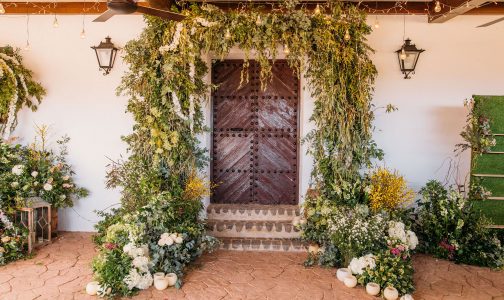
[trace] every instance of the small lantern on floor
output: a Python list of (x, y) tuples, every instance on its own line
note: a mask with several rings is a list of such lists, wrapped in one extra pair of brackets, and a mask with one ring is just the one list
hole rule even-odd
[(28, 240), (28, 250), (30, 254), (34, 247), (39, 247), (48, 243), (51, 241), (51, 205), (40, 198), (36, 197), (26, 199), (26, 207), (20, 208), (16, 213), (16, 223), (24, 227), (29, 231)]
[(103, 75), (107, 75), (113, 67), (118, 49), (111, 41), (111, 38), (107, 36), (104, 43), (103, 41), (97, 46), (90, 47), (95, 51), (99, 66), (99, 69), (104, 71)]
[(420, 54), (426, 50), (416, 48), (415, 44), (411, 44), (411, 40), (409, 38), (404, 41), (404, 43), (400, 49), (396, 51), (398, 58), (401, 71), (405, 75), (404, 79), (411, 79), (410, 74), (415, 72), (415, 70)]

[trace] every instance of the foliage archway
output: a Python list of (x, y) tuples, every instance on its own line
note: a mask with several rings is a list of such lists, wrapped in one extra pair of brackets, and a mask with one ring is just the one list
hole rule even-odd
[[(182, 233), (193, 243), (192, 250), (206, 247), (198, 215), (205, 186), (195, 174), (206, 164), (205, 151), (198, 146), (197, 135), (204, 132), (202, 108), (212, 86), (203, 80), (209, 69), (201, 57), (206, 54), (223, 59), (235, 45), (244, 51), (246, 61), (254, 57), (261, 66), (260, 78), (263, 88), (270, 81), (272, 61), (283, 51), (290, 65), (306, 78), (316, 106), (312, 118), (317, 128), (306, 137), (315, 161), (312, 184), (330, 205), (353, 204), (359, 200), (348, 196), (348, 191), (353, 191), (353, 195), (359, 195), (360, 183), (359, 169), (378, 153), (371, 138), (373, 114), (371, 108), (371, 93), (376, 70), (368, 55), (372, 51), (365, 41), (370, 28), (365, 22), (367, 16), (354, 5), (345, 5), (338, 1), (329, 1), (319, 14), (299, 7), (295, 1), (286, 1), (266, 13), (256, 6), (247, 6), (242, 9), (225, 12), (211, 5), (192, 6), (182, 12), (187, 18), (180, 23), (146, 17), (147, 26), (139, 38), (128, 43), (125, 49), (125, 61), (131, 66), (118, 91), (130, 97), (127, 111), (133, 114), (136, 123), (132, 134), (123, 138), (128, 143), (131, 156), (125, 161), (114, 163), (109, 173), (109, 186), (119, 186), (123, 188), (122, 208), (115, 216), (109, 215), (99, 226), (101, 234), (97, 239), (104, 247), (95, 269), (98, 279), (111, 288), (114, 293), (127, 294), (122, 280), (111, 280), (114, 276), (132, 276), (127, 266), (120, 272), (109, 272), (123, 262), (128, 266), (131, 261), (122, 261), (112, 252), (128, 243), (149, 245), (152, 255), (159, 255), (160, 248), (156, 245), (163, 230)], [(200, 252), (190, 250), (191, 256), (175, 269), (155, 266), (148, 271), (175, 271), (181, 276), (184, 266)], [(156, 220), (155, 207), (169, 211), (172, 206), (190, 214), (174, 214), (161, 220)], [(324, 228), (313, 230), (311, 239), (323, 240)], [(134, 238), (128, 238), (118, 233), (135, 227)], [(129, 290), (140, 288), (128, 281)], [(249, 79), (242, 75), (243, 83)], [(308, 200), (307, 210), (312, 205)], [(171, 260), (180, 259), (175, 255)]]

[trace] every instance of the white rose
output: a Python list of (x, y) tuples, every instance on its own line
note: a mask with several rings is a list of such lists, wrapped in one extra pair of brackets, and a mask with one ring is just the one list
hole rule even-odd
[(165, 239), (165, 245), (169, 246), (173, 245), (174, 241), (170, 236), (169, 238)]
[(46, 191), (50, 191), (54, 188), (53, 187), (51, 184), (47, 183), (45, 185), (44, 183), (43, 189)]
[(399, 299), (402, 300), (414, 300), (414, 299), (410, 294), (406, 294), (404, 295)]
[(18, 176), (20, 176), (23, 172), (24, 166), (22, 165), (15, 165), (12, 169), (12, 173)]
[(173, 240), (175, 240), (176, 239), (178, 235), (176, 233), (172, 233), (168, 236)]
[(33, 171), (31, 174), (31, 176), (35, 178), (36, 177), (38, 176), (38, 172), (37, 171)]
[(165, 240), (170, 237), (170, 234), (168, 233), (163, 233), (162, 235), (161, 233), (160, 239), (164, 239)]
[(63, 176), (63, 180), (66, 181), (68, 181), (70, 178), (70, 176), (66, 175), (67, 176)]
[(34, 184), (32, 185), (36, 186), (40, 183), (37, 181), (36, 181), (32, 183)]
[(166, 239), (161, 239), (158, 241), (158, 245), (161, 246), (161, 247), (166, 245)]
[(183, 242), (183, 237), (179, 236), (177, 236), (174, 241), (175, 243), (180, 244)]
[(12, 188), (17, 188), (19, 185), (19, 183), (17, 182), (12, 182), (11, 185)]

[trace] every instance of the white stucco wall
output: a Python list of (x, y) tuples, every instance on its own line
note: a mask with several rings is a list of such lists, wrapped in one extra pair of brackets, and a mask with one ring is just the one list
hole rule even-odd
[[(378, 70), (374, 100), (377, 108), (393, 102), (400, 111), (387, 115), (377, 109), (375, 138), (386, 154), (385, 165), (401, 170), (414, 188), (418, 188), (431, 178), (443, 179), (446, 173), (443, 164), (452, 154), (454, 144), (460, 140), (458, 135), (465, 121), (465, 112), (462, 101), (473, 94), (504, 94), (504, 60), (501, 55), (504, 42), (500, 37), (504, 30), (504, 22), (485, 29), (476, 29), (477, 25), (493, 19), (493, 17), (475, 16), (459, 17), (444, 24), (428, 24), (423, 16), (407, 16), (406, 36), (411, 38), (418, 46), (427, 50), (421, 56), (416, 73), (410, 81), (402, 79), (394, 51), (402, 44), (402, 16), (380, 16), (380, 27), (369, 36), (369, 43), (376, 51), (373, 58)], [(78, 183), (90, 189), (91, 196), (76, 203), (74, 208), (62, 210), (60, 220), (60, 230), (91, 231), (97, 218), (93, 211), (118, 203), (119, 191), (105, 189), (105, 168), (109, 157), (114, 159), (125, 153), (126, 145), (120, 140), (120, 136), (131, 132), (132, 118), (125, 113), (126, 98), (115, 96), (115, 90), (126, 67), (119, 58), (111, 75), (103, 76), (97, 69), (96, 57), (89, 46), (98, 44), (106, 35), (110, 35), (115, 43), (121, 46), (138, 34), (144, 25), (141, 16), (118, 16), (105, 23), (90, 23), (91, 17), (87, 17), (86, 26), (87, 38), (82, 40), (79, 36), (82, 20), (82, 16), (59, 16), (60, 28), (52, 28), (52, 16), (31, 16), (30, 21), (30, 34), (31, 50), (24, 53), (25, 63), (48, 90), (48, 94), (38, 112), (23, 111), (20, 115), (20, 124), (16, 132), (27, 144), (33, 137), (33, 124), (51, 124), (54, 136), (71, 135), (69, 160), (75, 167)], [(0, 16), (0, 43), (23, 47), (26, 39), (25, 16)], [(308, 90), (303, 90), (301, 101), (302, 135), (311, 129), (308, 119), (314, 106)], [(304, 154), (307, 146), (303, 146), (301, 164), (301, 196), (307, 189), (312, 160)], [(462, 174), (467, 173), (467, 158), (459, 169)], [(209, 137), (202, 137), (202, 144), (209, 144)], [(370, 24), (374, 23), (374, 17), (370, 17)], [(211, 111), (207, 105), (206, 116)]]

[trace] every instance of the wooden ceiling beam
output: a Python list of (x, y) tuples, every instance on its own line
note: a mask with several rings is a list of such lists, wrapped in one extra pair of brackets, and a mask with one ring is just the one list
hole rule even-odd
[[(42, 15), (47, 14), (69, 15), (88, 14), (97, 15), (102, 13), (107, 10), (106, 2), (9, 2), (1, 1), (7, 14), (15, 14), (19, 15), (28, 14)], [(359, 7), (370, 14), (383, 15), (400, 15), (404, 14), (427, 15), (434, 16), (430, 22), (435, 23), (441, 23), (454, 17), (449, 13), (449, 9), (437, 13), (433, 13), (433, 2), (391, 2), (360, 2)], [(498, 3), (475, 8), (473, 7), (466, 12), (458, 12), (458, 14), (477, 15), (500, 15), (504, 14), (504, 3), (500, 2)], [(211, 3), (223, 9), (228, 10), (238, 8), (238, 3), (221, 3)], [(314, 9), (317, 2), (311, 1), (302, 5), (309, 9)], [(466, 3), (468, 1), (456, 0), (450, 0), (449, 3), (456, 4), (454, 1), (458, 1), (459, 6)], [(139, 5), (148, 6), (147, 2), (139, 2)], [(271, 6), (265, 5), (265, 11), (269, 11)], [(474, 3), (481, 0), (468, 0)], [(358, 2), (353, 2), (356, 6)], [(442, 17), (445, 13), (447, 17)]]

